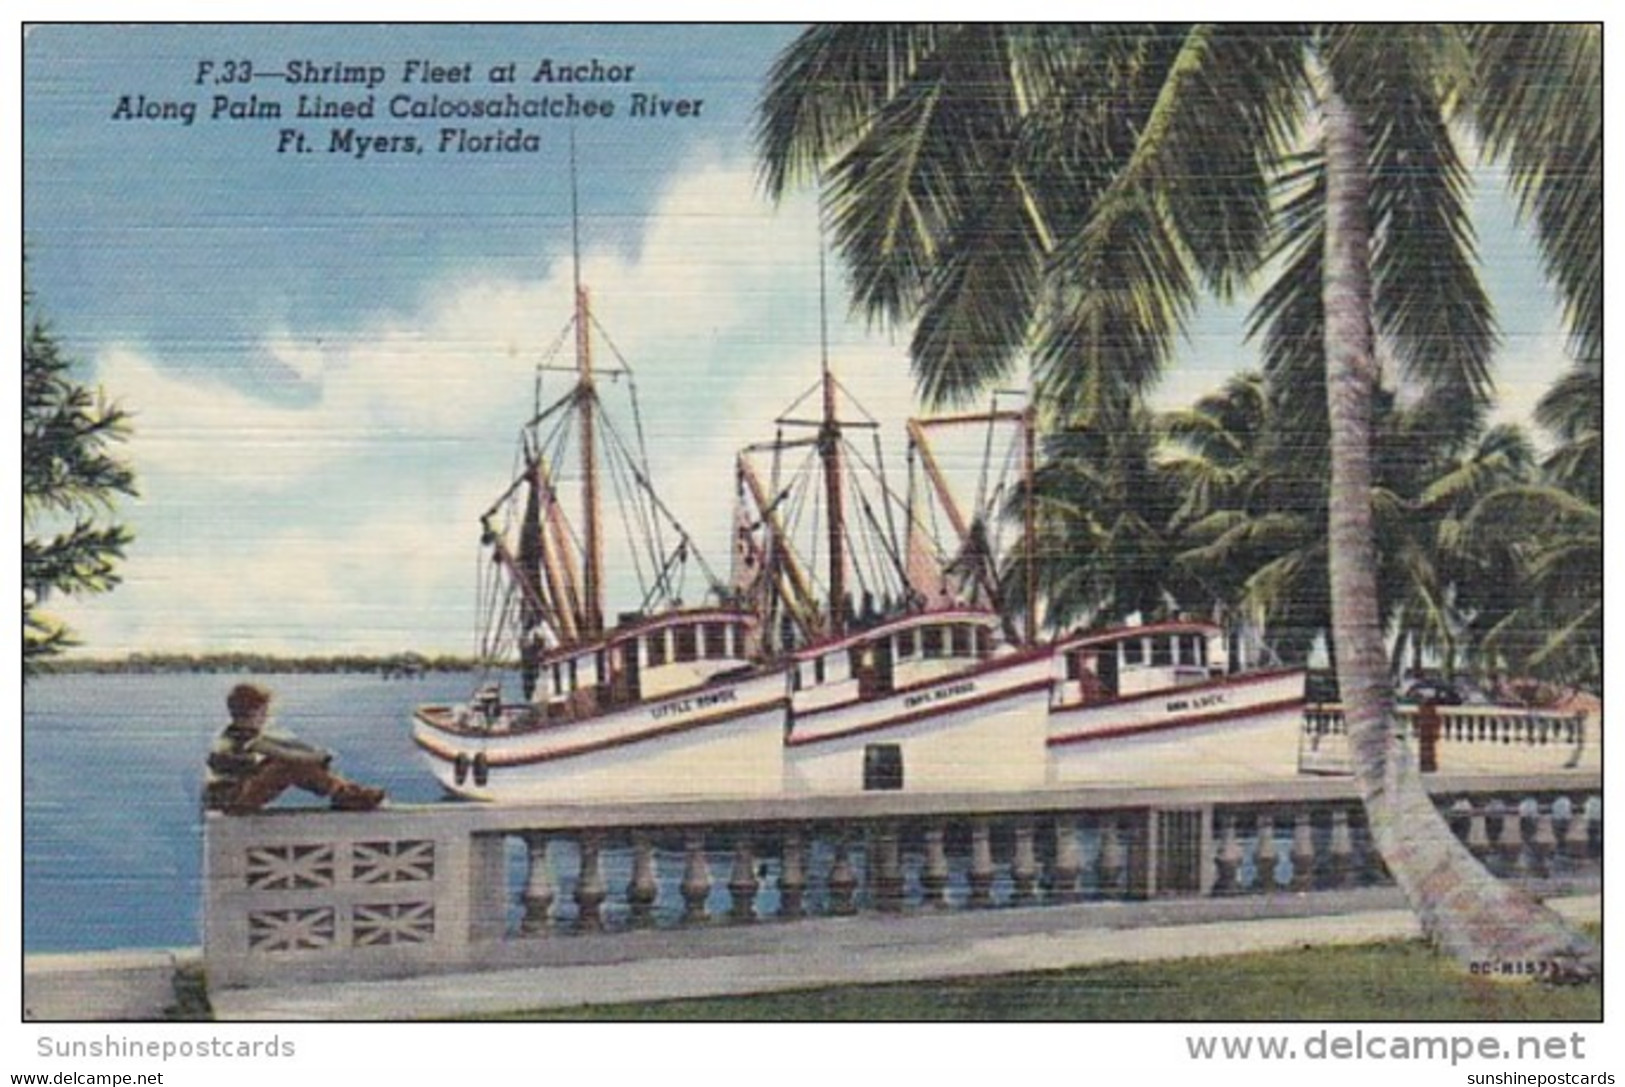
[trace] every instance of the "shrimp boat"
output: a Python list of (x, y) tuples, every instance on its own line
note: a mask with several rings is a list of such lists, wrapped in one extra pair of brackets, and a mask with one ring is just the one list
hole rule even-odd
[(1234, 669), (1223, 629), (1212, 623), (1183, 619), (1072, 634), (1054, 644), (1055, 685), (1046, 739), (1055, 781), (1062, 784), (1195, 784), (1288, 776), (1296, 772), (1295, 746), (1305, 716), (1307, 672), (1302, 668)]
[[(595, 371), (589, 295), (577, 278), (573, 318), (575, 353), (571, 387), (522, 427), (517, 477), (481, 520), (487, 624), (482, 650), (489, 666), (480, 686), (464, 705), (422, 705), (413, 716), (413, 740), (444, 789), (457, 796), (481, 800), (556, 802), (777, 794), (782, 791), (785, 668), (757, 661), (758, 617), (728, 601), (725, 586), (706, 568), (708, 603), (686, 606), (679, 600), (684, 571), (698, 556), (690, 538), (653, 490), (641, 440), (617, 429), (600, 396), (598, 377), (612, 373), (636, 400), (629, 366)], [(637, 608), (606, 624), (606, 562), (600, 498), (607, 480), (639, 533), (641, 597)], [(572, 491), (580, 502), (574, 519), (565, 508)]]
[[(902, 500), (886, 484), (880, 440), (866, 456), (848, 434), (878, 427), (866, 414), (837, 411), (843, 397), (855, 405), (832, 373), (826, 355), (820, 381), (779, 418), (779, 437), (743, 451), (737, 461), (741, 512), (736, 525), (735, 567), (759, 571), (754, 583), (741, 585), (741, 596), (756, 601), (761, 626), (771, 637), (763, 652), (790, 669), (784, 750), (786, 792), (793, 794), (1002, 790), (1040, 786), (1047, 778), (1044, 729), (1051, 684), (1049, 650), (1009, 629), (992, 594), (997, 579), (986, 565), (945, 562), (928, 537), (913, 485)], [(797, 419), (794, 412), (817, 393), (823, 406), (817, 419)], [(784, 474), (784, 460), (805, 451), (800, 470)], [(920, 452), (921, 428), (911, 425), (911, 451)], [(810, 437), (784, 437), (797, 426), (815, 431)], [(823, 565), (822, 585), (810, 571)], [(796, 529), (810, 520), (811, 532)]]

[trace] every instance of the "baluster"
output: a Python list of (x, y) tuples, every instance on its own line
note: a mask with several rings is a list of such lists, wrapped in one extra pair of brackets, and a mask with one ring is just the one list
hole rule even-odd
[(883, 912), (896, 912), (902, 909), (905, 886), (901, 862), (899, 835), (895, 827), (889, 823), (875, 829), (872, 838), (873, 867), (872, 884), (876, 908)]
[(633, 835), (633, 867), (626, 893), (633, 925), (647, 925), (653, 921), (653, 907), (659, 892), (654, 844), (646, 833), (639, 832)]
[(607, 897), (607, 890), (600, 866), (600, 838), (598, 833), (590, 831), (582, 834), (579, 842), (580, 868), (575, 898), (579, 912), (579, 925), (585, 929), (597, 929), (602, 927), (601, 907)]
[(1563, 836), (1563, 853), (1572, 860), (1579, 861), (1587, 860), (1590, 850), (1590, 827), (1589, 810), (1585, 800), (1575, 803), (1571, 802), (1570, 817)]
[(848, 915), (856, 912), (855, 897), (858, 881), (850, 861), (847, 842), (844, 834), (839, 834), (836, 840), (834, 859), (827, 880), (831, 912), (838, 915)]
[(970, 893), (969, 904), (974, 907), (982, 907), (990, 905), (992, 901), (991, 891), (995, 876), (991, 839), (991, 828), (987, 819), (977, 819), (972, 823), (971, 864), (969, 874)]
[(684, 902), (683, 922), (688, 923), (704, 922), (707, 917), (706, 905), (711, 889), (711, 876), (705, 852), (705, 834), (700, 831), (691, 831), (685, 837), (685, 867), (680, 889)]
[(1468, 833), (1471, 808), (1470, 802), (1464, 798), (1459, 798), (1443, 809), (1443, 815), (1453, 835), (1464, 844)]
[(1530, 845), (1533, 873), (1540, 878), (1550, 877), (1552, 871), (1552, 862), (1557, 850), (1558, 840), (1555, 828), (1553, 815), (1549, 806), (1537, 810), (1534, 829)]
[(942, 908), (948, 905), (947, 891), (950, 878), (950, 872), (946, 848), (946, 834), (943, 826), (933, 826), (924, 831), (925, 856), (921, 879), (924, 902), (933, 908)]
[(1515, 828), (1516, 844), (1512, 847), (1514, 856), (1513, 873), (1517, 878), (1528, 879), (1534, 876), (1537, 864), (1533, 842), (1533, 818), (1528, 812), (1533, 802), (1527, 799), (1510, 807), (1507, 821)]
[(1015, 826), (1011, 871), (1013, 887), (1013, 901), (1020, 903), (1029, 903), (1036, 900), (1040, 869), (1036, 853), (1034, 828), (1030, 821), (1023, 820)]
[(1311, 814), (1307, 808), (1295, 813), (1290, 861), (1292, 869), (1291, 888), (1297, 891), (1311, 890), (1314, 884), (1316, 855)]
[(1059, 817), (1054, 821), (1055, 843), (1055, 861), (1052, 869), (1053, 893), (1060, 901), (1072, 901), (1078, 897), (1078, 882), (1083, 870), (1084, 858), (1076, 824), (1071, 818)]
[(1347, 809), (1339, 807), (1332, 810), (1329, 849), (1331, 882), (1336, 886), (1350, 886), (1357, 882), (1358, 875), (1349, 813)]
[(1482, 860), (1488, 857), (1492, 847), (1488, 829), (1487, 806), (1476, 805), (1469, 797), (1465, 802), (1469, 805), (1468, 825), (1466, 839), (1466, 845), (1471, 852)]
[(1522, 852), (1522, 817), (1516, 805), (1503, 805), (1500, 800), (1492, 800), (1490, 805), (1492, 817), (1499, 813), (1500, 819), (1495, 838), (1495, 848), (1503, 870), (1512, 870), (1516, 868)]
[(780, 905), (780, 915), (786, 917), (798, 917), (803, 913), (806, 882), (804, 855), (804, 842), (800, 830), (789, 830), (784, 833), (781, 851), (781, 867), (779, 879)]
[(1216, 875), (1213, 893), (1220, 896), (1236, 894), (1239, 890), (1239, 869), (1245, 857), (1236, 830), (1236, 816), (1232, 813), (1226, 813), (1223, 818), (1224, 829), (1220, 844), (1215, 856)]
[(1258, 818), (1257, 841), (1254, 857), (1256, 888), (1266, 894), (1273, 894), (1277, 888), (1276, 871), (1279, 861), (1279, 853), (1274, 836), (1274, 816), (1265, 814)]
[(521, 896), (523, 911), (520, 927), (521, 934), (530, 935), (545, 932), (548, 926), (550, 910), (555, 898), (555, 890), (548, 861), (546, 836), (537, 831), (522, 835), (527, 851), (527, 872)]
[(730, 919), (741, 922), (753, 920), (754, 915), (754, 902), (760, 886), (755, 869), (755, 860), (749, 833), (741, 829), (736, 836), (733, 862), (727, 885), (731, 900)]
[(1126, 870), (1126, 852), (1120, 836), (1117, 817), (1108, 814), (1100, 826), (1100, 847), (1098, 860), (1099, 884), (1102, 894), (1113, 895), (1119, 893), (1123, 876)]

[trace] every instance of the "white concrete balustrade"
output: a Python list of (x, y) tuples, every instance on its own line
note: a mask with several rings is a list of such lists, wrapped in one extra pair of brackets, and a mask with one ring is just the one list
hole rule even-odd
[[(282, 810), (241, 817), (210, 815), (206, 820), (205, 959), (211, 989), (323, 980), (399, 977), (527, 965), (577, 932), (711, 925), (768, 926), (810, 915), (976, 909), (1121, 898), (1201, 898), (1253, 895), (1265, 910), (1274, 895), (1367, 885), (1383, 880), (1350, 780), (1330, 777), (1234, 786), (1169, 789), (1051, 789), (1006, 793), (880, 794), (846, 797), (554, 806), (503, 806), (457, 803), (389, 808), (370, 813)], [(1496, 778), (1430, 774), (1428, 785), (1459, 836), (1501, 876), (1557, 884), (1594, 882), (1601, 851), (1600, 774), (1568, 772)]]
[[(1436, 756), (1438, 772), (1449, 774), (1512, 774), (1561, 770), (1601, 771), (1601, 748), (1597, 725), (1584, 714), (1569, 714), (1536, 709), (1520, 710), (1497, 706), (1440, 706)], [(1346, 774), (1352, 771), (1342, 705), (1314, 703), (1304, 708), (1299, 748), (1299, 772), (1315, 774)], [(1402, 706), (1397, 708), (1401, 739), (1410, 746), (1414, 756), (1420, 757), (1416, 706)]]

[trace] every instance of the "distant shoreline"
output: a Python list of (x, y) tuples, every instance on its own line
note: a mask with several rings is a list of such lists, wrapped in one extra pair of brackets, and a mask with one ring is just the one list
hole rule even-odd
[(387, 677), (412, 678), (434, 673), (466, 673), (481, 668), (480, 662), (464, 656), (405, 653), (383, 655), (349, 654), (290, 656), (256, 653), (227, 652), (223, 653), (139, 653), (117, 658), (58, 658), (39, 663), (38, 673), (65, 675), (224, 673), (290, 674), (379, 674)]

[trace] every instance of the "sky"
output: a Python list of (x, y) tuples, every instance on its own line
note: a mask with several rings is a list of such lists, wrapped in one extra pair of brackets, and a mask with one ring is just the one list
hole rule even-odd
[[(569, 146), (575, 135), (582, 267), (598, 320), (635, 371), (657, 486), (718, 569), (726, 569), (734, 449), (770, 435), (773, 418), (817, 376), (820, 356), (818, 224), (812, 192), (772, 206), (756, 186), (752, 116), (768, 66), (796, 31), (790, 26), (261, 26), (45, 26), (24, 41), (23, 211), (30, 287), (64, 347), (133, 419), (124, 452), (137, 470), (141, 494), (118, 508), (136, 535), (115, 593), (51, 603), (97, 657), (158, 650), (469, 652), (474, 648), (478, 516), (508, 482), (517, 430), (532, 408), (534, 367), (569, 319), (572, 281)], [(1496, 178), (1482, 174), (1475, 202), (1485, 274), (1503, 329), (1498, 417), (1521, 420), (1565, 361), (1557, 308)], [(876, 417), (896, 423), (913, 411), (904, 330), (870, 329), (831, 305), (830, 356), (843, 381)], [(1184, 404), (1255, 361), (1238, 306), (1199, 312), (1156, 401)], [(613, 104), (613, 116), (500, 120), (390, 117), (397, 107), (509, 95)], [(600, 83), (533, 82), (545, 62), (605, 77)], [(389, 150), (334, 134), (416, 138), (422, 152)], [(517, 133), (530, 151), (456, 150)], [(299, 117), (305, 106), (371, 111), (373, 117)], [(634, 117), (635, 94), (654, 105)]]

